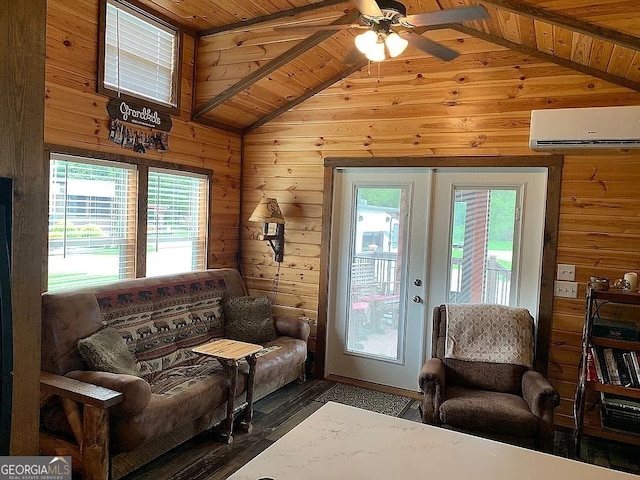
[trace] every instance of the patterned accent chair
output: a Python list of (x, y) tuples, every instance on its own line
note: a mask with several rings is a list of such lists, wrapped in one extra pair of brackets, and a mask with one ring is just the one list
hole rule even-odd
[[(446, 357), (447, 310), (445, 304), (434, 308), (433, 317), (432, 357), (426, 361), (419, 375), (419, 385), (423, 395), (421, 407), (422, 422), (542, 451), (553, 452), (553, 410), (559, 403), (559, 396), (549, 382), (539, 373), (525, 366), (503, 363), (468, 361)], [(530, 324), (533, 328), (533, 317)]]

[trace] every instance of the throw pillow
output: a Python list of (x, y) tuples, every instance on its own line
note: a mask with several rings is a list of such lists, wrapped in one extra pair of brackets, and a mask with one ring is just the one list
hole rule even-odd
[(270, 299), (265, 296), (259, 297), (245, 296), (243, 297), (227, 297), (223, 302), (223, 307), (227, 337), (231, 339), (250, 343), (261, 344), (275, 340), (277, 335), (272, 316)]
[(140, 372), (133, 355), (128, 349), (124, 340), (117, 330), (107, 327), (86, 338), (82, 339), (78, 341), (78, 349), (85, 361), (92, 370), (141, 376)]

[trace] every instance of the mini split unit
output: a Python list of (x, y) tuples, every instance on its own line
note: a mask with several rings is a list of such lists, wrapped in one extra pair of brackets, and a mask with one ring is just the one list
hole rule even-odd
[(614, 107), (579, 108), (536, 110), (531, 111), (530, 136), (530, 149), (535, 150), (576, 149), (583, 148), (605, 148), (616, 149), (640, 148), (640, 106), (618, 106)]

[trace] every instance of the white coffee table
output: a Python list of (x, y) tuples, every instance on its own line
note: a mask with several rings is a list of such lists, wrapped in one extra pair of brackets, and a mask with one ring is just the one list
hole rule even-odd
[(637, 476), (497, 442), (335, 403), (330, 401), (231, 476), (229, 480), (247, 480), (270, 479), (276, 480), (399, 479), (524, 480), (557, 479), (598, 480), (639, 480)]

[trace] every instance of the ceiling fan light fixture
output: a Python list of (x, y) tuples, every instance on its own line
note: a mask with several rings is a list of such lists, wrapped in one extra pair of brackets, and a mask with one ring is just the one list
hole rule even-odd
[(367, 30), (367, 31), (355, 37), (355, 44), (358, 50), (362, 53), (366, 55), (374, 48), (378, 41), (378, 35), (372, 30)]
[(365, 53), (366, 58), (374, 62), (381, 62), (385, 60), (385, 46), (384, 42), (379, 42), (381, 43), (376, 43), (371, 46), (368, 52)]
[(404, 52), (408, 45), (408, 41), (397, 34), (398, 33), (393, 32), (386, 37), (385, 43), (389, 52), (390, 57), (396, 57)]

